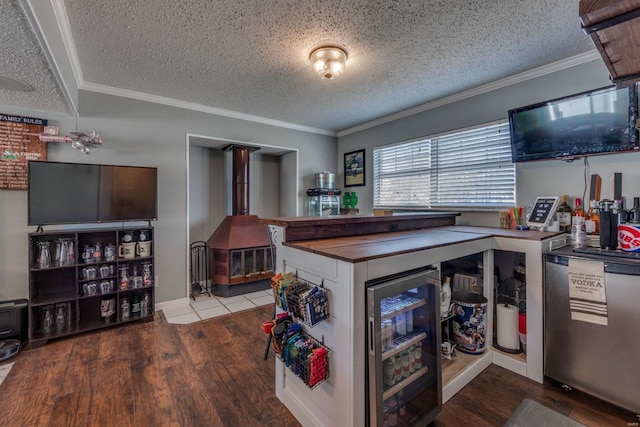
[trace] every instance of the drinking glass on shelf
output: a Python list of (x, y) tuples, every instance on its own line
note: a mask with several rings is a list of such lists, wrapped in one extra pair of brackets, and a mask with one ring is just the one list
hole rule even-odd
[(84, 249), (82, 254), (82, 258), (85, 263), (93, 263), (94, 261), (94, 249), (90, 246), (85, 244)]
[(36, 267), (41, 269), (46, 268), (50, 268), (51, 264), (50, 249), (49, 250), (50, 245), (50, 241), (37, 241), (38, 251), (38, 255), (36, 265)]
[(55, 322), (52, 311), (53, 311), (53, 306), (51, 305), (47, 305), (43, 307), (43, 330), (45, 333), (49, 333), (53, 331), (55, 326)]
[(103, 255), (102, 249), (102, 245), (100, 242), (96, 242), (93, 247), (93, 257), (95, 262), (99, 262), (102, 261)]
[(143, 284), (146, 288), (146, 286), (150, 286), (152, 284), (151, 267), (151, 263), (143, 263), (143, 277), (142, 275), (143, 280)]
[(56, 304), (56, 309), (55, 326), (57, 330), (61, 330), (65, 328), (67, 324), (66, 320), (67, 316), (65, 312), (66, 310), (66, 304), (62, 303)]
[(121, 265), (120, 268), (120, 290), (124, 290), (128, 289), (129, 285), (128, 265)]

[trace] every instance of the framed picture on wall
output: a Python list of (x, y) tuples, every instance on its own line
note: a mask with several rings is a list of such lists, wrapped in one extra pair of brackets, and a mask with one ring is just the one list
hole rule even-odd
[(364, 186), (365, 184), (365, 149), (355, 151), (344, 154), (344, 187)]

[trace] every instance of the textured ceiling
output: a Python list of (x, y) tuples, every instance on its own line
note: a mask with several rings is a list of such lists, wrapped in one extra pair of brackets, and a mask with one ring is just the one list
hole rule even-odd
[[(592, 50), (591, 40), (581, 32), (578, 17), (578, 0), (412, 0), (384, 1), (362, 0), (300, 0), (278, 1), (254, 0), (111, 0), (107, 1), (63, 0), (76, 54), (80, 88), (105, 87), (117, 88), (294, 124), (311, 128), (338, 131)], [(346, 71), (336, 81), (323, 80), (313, 73), (308, 60), (309, 51), (325, 43), (338, 44), (349, 52)], [(34, 69), (47, 68), (41, 61), (35, 64), (16, 64), (28, 84), (50, 90), (52, 81), (35, 74)], [(2, 29), (2, 39), (11, 38), (33, 50), (33, 37), (14, 21), (12, 30)], [(0, 0), (0, 13), (8, 12), (18, 21), (11, 0)], [(6, 103), (5, 94), (0, 90), (0, 102)], [(0, 65), (0, 75), (6, 75), (5, 65)]]
[[(17, 1), (9, 0), (0, 0), (0, 104), (35, 110), (69, 113), (70, 109), (49, 67), (48, 63), (38, 42)], [(29, 92), (10, 90), (4, 88), (2, 77), (25, 83), (33, 89)], [(0, 111), (0, 113), (12, 114), (12, 111)]]

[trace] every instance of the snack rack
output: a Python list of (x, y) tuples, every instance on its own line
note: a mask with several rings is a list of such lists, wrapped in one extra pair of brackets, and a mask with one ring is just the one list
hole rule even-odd
[(296, 320), (310, 327), (312, 327), (328, 318), (330, 316), (328, 298), (329, 290), (324, 287), (324, 282), (318, 285), (306, 280), (302, 279), (291, 273), (275, 276), (272, 280), (272, 287), (276, 303), (281, 310), (290, 312), (294, 316)]
[(324, 339), (320, 341), (305, 332), (303, 326), (312, 327), (330, 317), (328, 298), (329, 290), (324, 287), (324, 283), (318, 285), (298, 277), (297, 273), (287, 273), (274, 276), (271, 283), (276, 306), (282, 311), (273, 321), (264, 323), (265, 332), (272, 335), (275, 352), (280, 360), (311, 389), (329, 377), (328, 353), (330, 349), (324, 345)]

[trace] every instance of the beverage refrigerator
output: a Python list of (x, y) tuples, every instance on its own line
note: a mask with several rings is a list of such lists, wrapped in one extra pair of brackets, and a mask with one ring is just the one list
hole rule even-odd
[(441, 331), (439, 307), (440, 299), (440, 277), (438, 268), (430, 266), (424, 268), (377, 279), (366, 282), (367, 330), (367, 418), (369, 426), (424, 426), (431, 422), (442, 409), (441, 366)]

